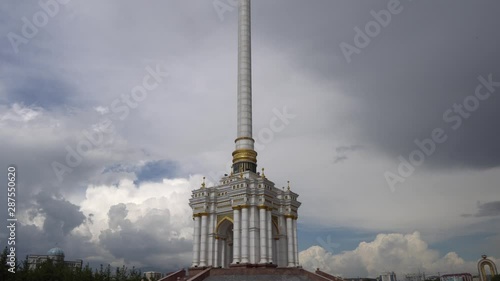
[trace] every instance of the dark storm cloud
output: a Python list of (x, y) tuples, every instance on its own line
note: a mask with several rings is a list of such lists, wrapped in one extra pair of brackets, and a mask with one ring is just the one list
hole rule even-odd
[(62, 198), (57, 198), (45, 192), (41, 192), (36, 197), (36, 202), (38, 207), (38, 211), (44, 215), (45, 219), (43, 229), (53, 239), (63, 239), (64, 236), (68, 235), (70, 231), (82, 224), (85, 220), (85, 215), (80, 211), (80, 207)]
[(115, 163), (104, 168), (103, 173), (117, 173), (122, 172), (131, 173), (135, 172), (136, 169), (137, 171), (137, 167), (133, 165), (127, 165), (123, 164)]
[(46, 254), (48, 250), (56, 246), (64, 249), (67, 257), (72, 258), (82, 258), (82, 256), (90, 256), (95, 255), (96, 250), (96, 246), (89, 241), (89, 237), (81, 236), (77, 234), (73, 235), (68, 235), (72, 230), (85, 222), (85, 216), (79, 211), (79, 207), (62, 198), (58, 198), (46, 193), (41, 193), (34, 196), (35, 201), (32, 210), (27, 213), (31, 220), (38, 215), (42, 215), (44, 218), (42, 229), (33, 224), (18, 223), (17, 235), (18, 245), (17, 251), (19, 256), (24, 258), (28, 254)]
[(477, 205), (478, 209), (477, 213), (473, 214), (465, 214), (461, 216), (466, 217), (493, 217), (500, 216), (500, 201), (495, 201), (486, 203), (481, 204), (479, 201)]
[(7, 89), (8, 99), (8, 103), (20, 103), (28, 105), (34, 105), (46, 108), (60, 107), (68, 103), (71, 97), (71, 94), (75, 92), (74, 88), (57, 79), (49, 78), (31, 77), (33, 78), (24, 78), (22, 85), (17, 85), (13, 88)]
[(104, 169), (103, 174), (110, 173), (135, 173), (137, 179), (133, 182), (137, 185), (143, 182), (161, 182), (165, 178), (173, 178), (185, 175), (180, 175), (179, 166), (177, 162), (169, 160), (154, 160), (152, 161), (148, 161), (142, 165), (114, 164), (109, 166)]
[[(82, 259), (90, 256), (94, 257), (99, 250), (97, 245), (89, 240), (89, 237), (82, 236), (77, 234), (73, 235), (69, 235), (60, 240), (50, 236), (50, 234), (34, 225), (29, 225), (19, 224), (17, 234), (18, 247), (17, 249), (19, 257), (23, 258), (27, 255), (32, 254), (36, 254), (43, 255), (47, 253), (50, 248), (59, 247), (63, 249), (67, 260)], [(109, 260), (97, 259), (93, 258), (92, 261), (97, 264), (101, 263), (108, 264)], [(85, 260), (85, 262), (89, 262), (89, 260)]]
[(63, 241), (48, 241), (46, 233), (42, 230), (38, 228), (34, 225), (27, 225), (19, 224), (18, 231), (17, 231), (19, 243), (19, 253), (21, 257), (23, 257), (29, 254), (44, 254), (50, 249), (55, 246), (57, 242), (61, 243)]
[(157, 161), (151, 161), (142, 166), (136, 173), (137, 177), (137, 182), (139, 183), (145, 181), (160, 181), (166, 178), (173, 178), (177, 176), (178, 166), (175, 162), (167, 160), (159, 160)]
[[(387, 9), (387, 1), (372, 1), (368, 3), (359, 1), (326, 1), (308, 2), (283, 0), (265, 4), (255, 3), (254, 39), (263, 37), (292, 54), (297, 66), (314, 72), (325, 79), (337, 81), (342, 92), (356, 101), (357, 110), (344, 119), (358, 132), (351, 136), (361, 143), (374, 146), (394, 159), (401, 154), (405, 157), (417, 148), (413, 140), (428, 138), (434, 128), (443, 128), (449, 137), (426, 162), (430, 167), (449, 168), (461, 167), (483, 169), (500, 165), (500, 153), (496, 147), (500, 140), (500, 135), (496, 129), (500, 114), (497, 109), (500, 105), (500, 87), (485, 101), (480, 101), (479, 107), (455, 130), (451, 128), (456, 122), (445, 122), (442, 115), (456, 104), (462, 104), (466, 97), (474, 94), (480, 76), (493, 75), (493, 81), (500, 81), (500, 40), (496, 35), (500, 20), (496, 13), (500, 8), (500, 3), (493, 1), (438, 1), (430, 7), (427, 2), (401, 1), (402, 11), (392, 16), (390, 23), (380, 31), (360, 53), (352, 55), (352, 63), (347, 62), (339, 46), (343, 42), (354, 45), (355, 26), (363, 30), (368, 22), (375, 20), (369, 12)], [(314, 14), (313, 21), (302, 20)], [(330, 118), (336, 121), (337, 117), (333, 111)], [(268, 9), (274, 5), (282, 7), (278, 9)]]
[(358, 145), (351, 145), (347, 146), (339, 146), (335, 148), (335, 152), (334, 161), (335, 164), (338, 163), (342, 162), (348, 159), (348, 157), (347, 155), (352, 152), (356, 151), (363, 148), (362, 146)]
[[(454, 130), (456, 123), (445, 121), (443, 115), (456, 104), (462, 104), (466, 96), (473, 96), (476, 88), (480, 83), (477, 77), (493, 74), (493, 81), (500, 81), (500, 68), (498, 52), (500, 40), (491, 36), (495, 31), (494, 26), (498, 24), (498, 18), (492, 11), (500, 8), (499, 3), (483, 1), (474, 3), (462, 2), (458, 5), (450, 2), (440, 2), (431, 9), (424, 10), (420, 2), (402, 12), (400, 21), (386, 29), (387, 37), (382, 35), (357, 60), (351, 68), (362, 82), (358, 91), (348, 91), (363, 98), (364, 103), (358, 120), (362, 130), (362, 135), (394, 157), (401, 154), (405, 157), (416, 148), (415, 139), (431, 138), (432, 129), (443, 128), (449, 139), (444, 143), (436, 147), (436, 152), (426, 160), (430, 167), (459, 168), (488, 168), (500, 165), (500, 153), (495, 148), (500, 138), (496, 129), (500, 114), (496, 109), (500, 106), (499, 89), (486, 101), (481, 101), (478, 109), (470, 113), (468, 119), (460, 117), (463, 123)], [(484, 20), (478, 20), (472, 15), (480, 15)]]

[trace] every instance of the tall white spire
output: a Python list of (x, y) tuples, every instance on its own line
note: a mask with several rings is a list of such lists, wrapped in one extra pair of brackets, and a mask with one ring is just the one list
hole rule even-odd
[(238, 45), (238, 91), (237, 112), (238, 116), (237, 123), (237, 130), (236, 149), (233, 153), (233, 171), (238, 172), (245, 170), (250, 170), (256, 173), (256, 158), (257, 154), (254, 149), (254, 140), (252, 137), (252, 79), (251, 56), (251, 11), (250, 0), (240, 0), (239, 5)]

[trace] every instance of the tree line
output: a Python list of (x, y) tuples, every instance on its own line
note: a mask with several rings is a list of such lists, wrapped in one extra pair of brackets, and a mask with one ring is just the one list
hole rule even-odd
[(109, 264), (106, 266), (101, 265), (99, 269), (92, 269), (88, 264), (81, 268), (70, 268), (61, 263), (55, 262), (49, 259), (46, 261), (40, 264), (35, 268), (30, 270), (27, 257), (22, 263), (16, 265), (15, 273), (9, 272), (9, 267), (7, 264), (7, 248), (5, 248), (0, 257), (0, 280), (3, 281), (84, 281), (139, 281), (143, 280), (141, 271), (134, 267), (130, 269), (124, 266), (115, 268), (113, 269)]

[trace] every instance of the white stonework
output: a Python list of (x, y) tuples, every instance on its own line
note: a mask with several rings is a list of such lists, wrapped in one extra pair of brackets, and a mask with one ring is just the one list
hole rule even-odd
[(256, 172), (257, 163), (252, 134), (252, 96), (251, 73), (251, 43), (250, 0), (239, 0), (238, 62), (237, 138), (235, 142), (236, 149), (233, 153), (233, 165), (231, 174), (221, 178), (219, 184), (213, 187), (206, 187), (204, 182), (200, 188), (193, 191), (189, 204), (193, 210), (194, 231), (192, 267), (227, 267), (231, 265), (252, 264), (276, 265), (280, 267), (294, 267), (299, 265), (297, 238), (297, 211), (301, 203), (297, 201), (298, 195), (291, 191), (289, 187), (281, 189), (275, 187), (274, 183), (266, 178), (262, 169), (262, 174)]
[[(246, 171), (241, 173), (225, 176), (220, 180), (219, 185), (212, 187), (202, 187), (193, 191), (190, 206), (192, 207), (194, 224), (195, 225), (192, 267), (215, 266), (227, 267), (231, 264), (250, 264), (271, 263), (286, 267), (293, 267), (298, 266), (297, 237), (297, 229), (296, 225), (297, 211), (301, 203), (297, 201), (297, 194), (286, 188), (282, 189), (276, 188), (274, 183), (260, 174)], [(211, 247), (213, 252), (206, 253)], [(212, 243), (217, 246), (208, 247)], [(213, 216), (214, 220), (206, 219)]]

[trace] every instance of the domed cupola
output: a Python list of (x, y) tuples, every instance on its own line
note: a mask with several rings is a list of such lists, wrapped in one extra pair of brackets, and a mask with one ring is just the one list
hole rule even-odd
[(64, 251), (60, 248), (56, 247), (51, 249), (47, 252), (47, 255), (54, 257), (54, 258), (63, 260), (65, 255), (64, 256)]

